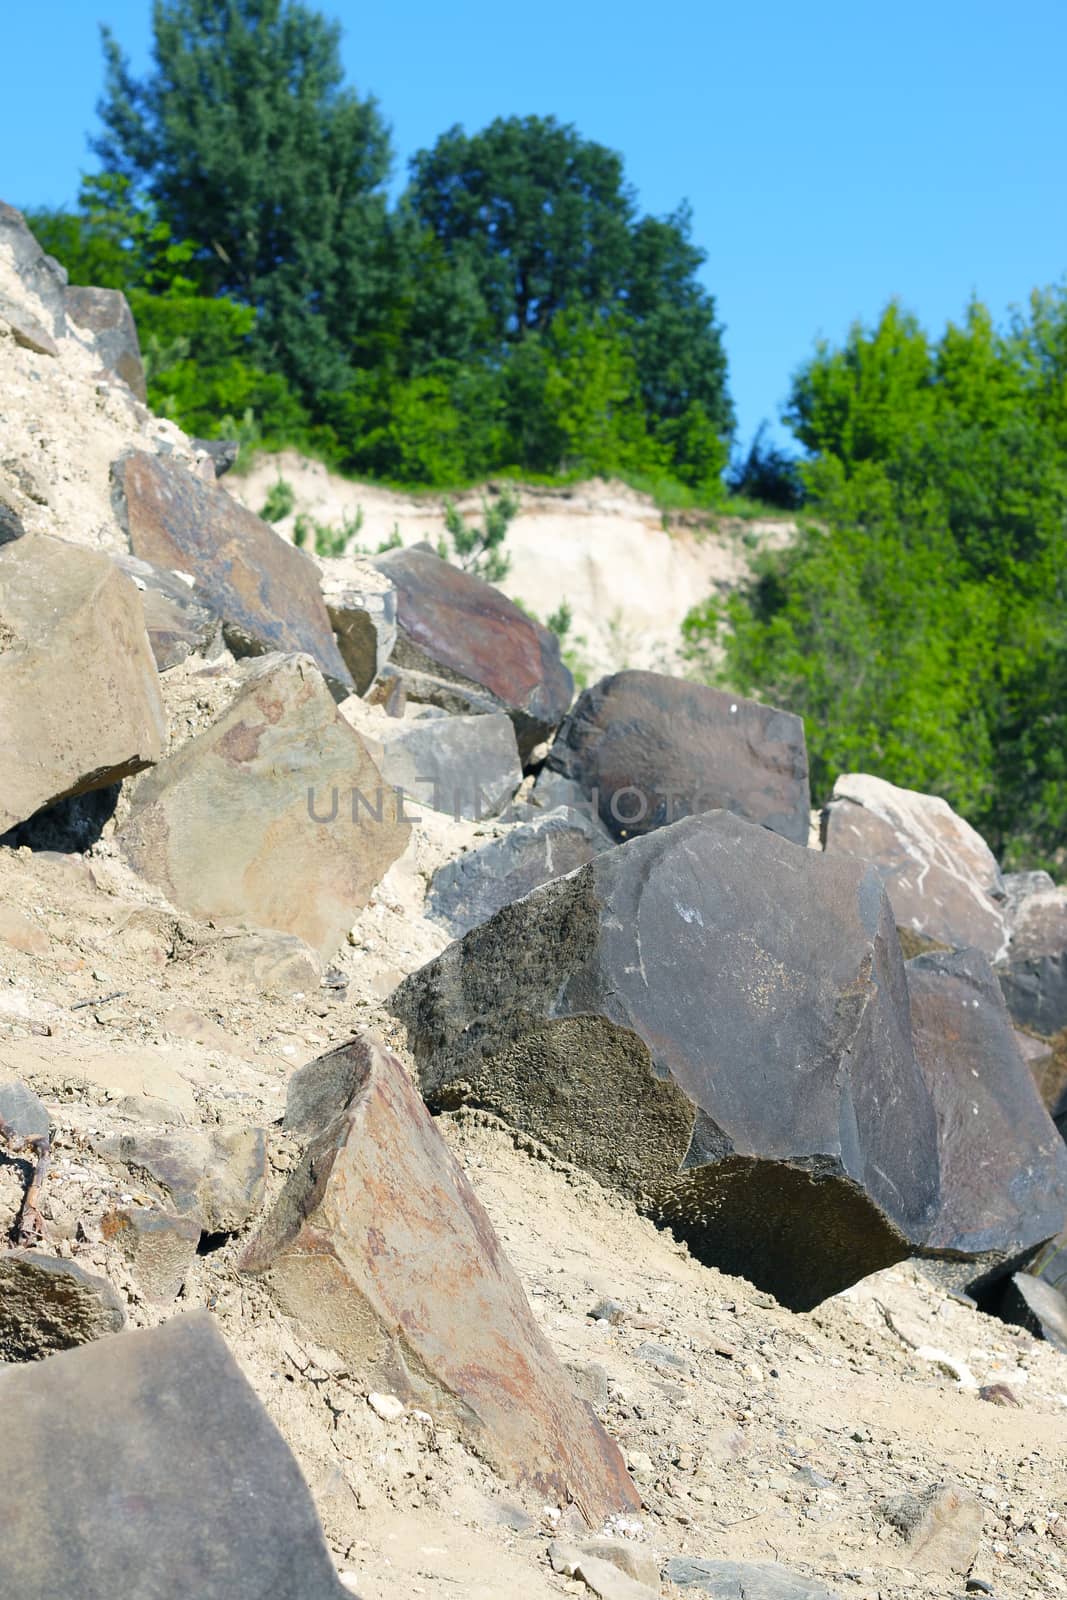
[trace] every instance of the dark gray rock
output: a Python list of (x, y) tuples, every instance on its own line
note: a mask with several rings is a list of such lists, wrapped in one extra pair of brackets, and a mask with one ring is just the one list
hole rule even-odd
[(891, 910), (876, 871), (853, 860), (824, 857), (722, 811), (691, 818), (602, 854), (588, 865), (505, 908), (400, 985), (389, 1004), (408, 1028), (424, 1094), (435, 1109), (473, 1100), (619, 1191), (677, 1232), (704, 1261), (749, 1277), (793, 1307), (807, 1308), (866, 1274), (907, 1255), (929, 1230), (940, 1197), (934, 1108), (913, 1053), (905, 975)]
[(37, 1095), (18, 1079), (11, 1079), (0, 1083), (0, 1119), (10, 1127), (17, 1136), (24, 1139), (39, 1139), (49, 1136), (51, 1128), (50, 1118), (46, 1108)]
[(622, 671), (585, 690), (559, 730), (548, 758), (548, 767), (573, 782), (594, 802), (602, 822), (616, 840), (648, 833), (690, 815), (721, 808), (766, 827), (799, 844), (808, 842), (810, 797), (803, 723), (798, 716), (682, 679), (645, 671)]
[(233, 468), (237, 461), (240, 451), (239, 440), (206, 439), (193, 437), (189, 441), (196, 450), (206, 455), (211, 459), (215, 472), (216, 480), (220, 479)]
[(512, 798), (523, 780), (513, 724), (504, 712), (472, 716), (425, 715), (415, 719), (392, 722), (375, 728), (372, 752), (388, 791), (401, 790), (409, 816), (428, 808), (462, 820), (479, 820), (497, 815)]
[(154, 1600), (182, 1593), (215, 1600), (344, 1600), (309, 1492), (296, 1461), (237, 1366), (207, 1312), (192, 1312), (155, 1329), (128, 1333), (34, 1366), (0, 1373), (0, 1403), (11, 1439), (26, 1444), (0, 1453), (0, 1496), (5, 1508), (0, 1554), (0, 1594), (53, 1600)]
[(720, 1600), (837, 1600), (836, 1594), (820, 1582), (802, 1576), (777, 1563), (736, 1562), (725, 1560), (704, 1560), (688, 1557), (674, 1557), (667, 1562), (664, 1575), (679, 1588), (696, 1588)]
[(196, 598), (192, 588), (173, 572), (131, 555), (118, 554), (113, 559), (139, 590), (144, 611), (146, 629), (158, 670), (163, 672), (179, 664), (191, 654), (198, 653), (209, 659), (220, 653), (224, 647), (221, 617), (215, 610)]
[(446, 863), (433, 875), (428, 898), (428, 914), (458, 937), (486, 921), (501, 908), (535, 889), (584, 865), (613, 843), (599, 823), (560, 807)]
[(153, 1184), (181, 1215), (195, 1217), (203, 1231), (210, 1233), (234, 1233), (246, 1225), (263, 1201), (266, 1165), (265, 1136), (262, 1128), (240, 1128), (184, 1129), (171, 1133), (132, 1132), (105, 1139), (99, 1145), (102, 1154), (125, 1164), (131, 1171)]
[(353, 691), (352, 680), (336, 646), (313, 562), (235, 500), (224, 488), (204, 483), (178, 461), (167, 461), (140, 451), (130, 451), (112, 466), (112, 500), (119, 523), (129, 536), (132, 554), (161, 567), (193, 576), (196, 598), (222, 617), (226, 642), (236, 655), (259, 655), (276, 651), (310, 654), (338, 700)]
[(422, 548), (393, 549), (374, 563), (396, 587), (398, 637), (391, 664), (402, 676), (409, 698), (434, 704), (452, 714), (505, 710), (514, 722), (519, 749), (524, 759), (559, 724), (573, 697), (573, 679), (561, 660), (558, 638), (485, 581), (463, 571)]
[(0, 1362), (32, 1362), (119, 1331), (125, 1324), (125, 1310), (121, 1300), (108, 1281), (87, 1272), (74, 1263), (32, 1251), (10, 1251), (0, 1254)]
[(1067, 1027), (1067, 889), (1055, 886), (1048, 874), (1035, 872), (1010, 876), (1006, 881), (1009, 886), (1011, 941), (1006, 960), (998, 969), (1001, 986), (1010, 1012), (1018, 1023), (1049, 1037)]
[(0, 201), (0, 241), (10, 252), (16, 275), (37, 303), (48, 330), (54, 339), (63, 338), (66, 332), (65, 300), (67, 273), (54, 259), (45, 253), (29, 229), (22, 214), (12, 206)]
[(90, 335), (91, 348), (104, 369), (121, 379), (142, 404), (146, 399), (146, 381), (136, 326), (126, 296), (119, 290), (94, 287), (68, 286), (66, 290), (66, 310), (69, 321)]
[(937, 1111), (942, 1202), (925, 1246), (943, 1257), (936, 1276), (971, 1295), (1009, 1273), (1067, 1224), (1067, 1149), (1052, 1122), (1022, 1056), (992, 968), (976, 950), (922, 955), (906, 964), (916, 1056)]

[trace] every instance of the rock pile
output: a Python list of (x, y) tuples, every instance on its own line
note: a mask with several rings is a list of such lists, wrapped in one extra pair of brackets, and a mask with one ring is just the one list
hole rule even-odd
[[(760, 1313), (806, 1312), (897, 1262), (963, 1316), (968, 1296), (1059, 1349), (1067, 1348), (1067, 894), (1042, 873), (1003, 877), (987, 845), (944, 802), (856, 773), (839, 778), (813, 838), (804, 727), (792, 714), (658, 673), (619, 671), (574, 699), (556, 638), (484, 581), (416, 547), (364, 561), (305, 556), (219, 482), (233, 454), (149, 417), (135, 326), (121, 295), (69, 286), (11, 209), (0, 205), (0, 356), (23, 411), (41, 382), (93, 416), (82, 519), (60, 517), (37, 454), (0, 459), (0, 1213), (0, 1399), (11, 1445), (0, 1462), (0, 1592), (55, 1597), (165, 1594), (315, 1597), (346, 1593), (336, 1568), (359, 1556), (368, 1506), (400, 1515), (456, 1488), (518, 1538), (544, 1537), (542, 1579), (616, 1596), (677, 1592), (853, 1595), (853, 1574), (804, 1575), (763, 1547), (678, 1545), (701, 1501), (692, 1449), (660, 1423), (621, 1449), (609, 1432), (661, 1405), (697, 1421), (715, 1475), (742, 1458), (759, 1399), (820, 1323), (795, 1318), (776, 1346), (762, 1339)], [(637, 1312), (610, 1297), (625, 1263), (601, 1244), (584, 1252), (581, 1318), (541, 1283), (533, 1307), (523, 1286), (530, 1239), (500, 1226), (452, 1149), (476, 1130), (506, 1141), (511, 1156), (597, 1206), (713, 1284), (672, 1343), (658, 1322), (654, 1278)], [(879, 1516), (913, 1571), (969, 1576), (982, 1538), (983, 1504), (930, 1474)], [(811, 1439), (779, 1480), (810, 1503), (831, 1484), (807, 1458)], [(599, 1365), (632, 1327), (642, 1399)], [(925, 1357), (976, 1394), (966, 1363), (936, 1349)], [(672, 1530), (670, 1547), (641, 1545), (639, 1516)], [(694, 1479), (689, 1511), (671, 1512), (682, 1477)], [(984, 1398), (1014, 1395), (997, 1371)], [(90, 825), (70, 807), (99, 795)], [(557, 1276), (570, 1246), (552, 1241)]]

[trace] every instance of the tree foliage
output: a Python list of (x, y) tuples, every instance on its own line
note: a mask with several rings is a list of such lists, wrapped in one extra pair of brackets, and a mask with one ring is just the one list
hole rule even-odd
[(1002, 330), (977, 302), (935, 342), (894, 303), (871, 329), (855, 326), (840, 350), (823, 344), (795, 379), (787, 416), (812, 457), (802, 470), (812, 517), (791, 549), (764, 558), (749, 589), (724, 608), (707, 604), (692, 613), (685, 627), (694, 660), (706, 674), (759, 693), (806, 716), (815, 788), (823, 796), (840, 770), (867, 769), (902, 785), (941, 793), (974, 821), (1013, 864), (1063, 861), (1067, 839), (1067, 593), (1067, 291), (1041, 293)]

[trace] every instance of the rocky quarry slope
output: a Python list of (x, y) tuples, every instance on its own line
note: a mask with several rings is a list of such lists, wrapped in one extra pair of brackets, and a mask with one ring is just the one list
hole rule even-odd
[[(255, 515), (216, 475), (226, 460), (146, 411), (136, 333), (120, 295), (69, 288), (11, 208), (0, 207), (0, 1402), (0, 1593), (63, 1600), (493, 1597), (708, 1595), (763, 1600), (1067, 1593), (1067, 893), (1040, 873), (1004, 877), (982, 839), (942, 801), (849, 773), (812, 819), (803, 724), (775, 709), (642, 667), (612, 672), (576, 697), (555, 637), (501, 593), (414, 543), (373, 560), (313, 558)], [(549, 595), (558, 578), (550, 545), (538, 580)]]

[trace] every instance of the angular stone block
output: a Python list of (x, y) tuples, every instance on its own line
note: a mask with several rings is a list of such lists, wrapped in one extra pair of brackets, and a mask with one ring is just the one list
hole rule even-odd
[(113, 502), (120, 524), (128, 534), (133, 554), (156, 565), (193, 576), (196, 597), (222, 617), (226, 642), (237, 655), (256, 655), (276, 651), (309, 653), (339, 699), (353, 690), (353, 683), (334, 640), (313, 562), (235, 500), (224, 488), (204, 483), (182, 464), (133, 450), (112, 465)]
[(148, 1600), (184, 1593), (208, 1600), (342, 1600), (346, 1592), (337, 1578), (306, 1483), (289, 1449), (240, 1372), (208, 1313), (193, 1311), (154, 1329), (122, 1334), (28, 1368), (0, 1372), (0, 1402), (11, 1438), (28, 1444), (0, 1452), (0, 1497), (5, 1509), (0, 1546), (0, 1594), (60, 1600)]
[(889, 903), (875, 869), (847, 858), (826, 857), (720, 810), (691, 818), (608, 851), (588, 865), (505, 908), (400, 985), (388, 1004), (408, 1029), (426, 1099), (436, 1109), (472, 1099), (672, 1226), (703, 1260), (752, 1279), (790, 1305), (803, 1309), (908, 1253), (930, 1227), (939, 1198), (937, 1136), (933, 1105), (914, 1056), (904, 970)]
[(1005, 882), (1008, 887), (1011, 922), (1011, 943), (998, 974), (1008, 1007), (1016, 1021), (1049, 1037), (1067, 1027), (1067, 889), (1056, 886), (1045, 872), (1011, 875)]
[(1003, 881), (995, 859), (982, 837), (941, 798), (900, 788), (864, 773), (839, 776), (823, 815), (823, 836), (826, 853), (850, 855), (872, 863), (885, 882), (898, 924), (930, 941), (952, 947), (977, 949), (991, 961), (1002, 959), (1008, 948), (1009, 926), (1004, 904)]
[(429, 808), (460, 820), (479, 820), (497, 815), (510, 802), (523, 780), (513, 725), (503, 712), (476, 716), (431, 715), (377, 726), (366, 736), (388, 789), (402, 792), (409, 815)]
[(922, 955), (906, 965), (916, 1055), (934, 1104), (938, 1123), (941, 1182), (941, 1205), (923, 1251), (944, 1253), (936, 1276), (972, 1294), (1011, 1271), (1067, 1224), (1067, 1150), (1042, 1102), (1019, 1050), (994, 972), (976, 950)]
[(573, 679), (561, 659), (556, 635), (528, 616), (491, 585), (421, 548), (392, 550), (374, 563), (396, 587), (398, 637), (391, 664), (401, 673), (410, 699), (430, 702), (455, 715), (505, 709), (514, 723), (520, 753), (523, 758), (559, 724), (573, 697)]
[(158, 671), (163, 672), (179, 664), (194, 652), (210, 659), (223, 650), (222, 623), (219, 614), (195, 598), (192, 588), (173, 572), (131, 555), (120, 554), (114, 557), (115, 563), (131, 580), (141, 596), (146, 630)]
[(807, 756), (802, 718), (771, 707), (678, 678), (645, 671), (621, 671), (585, 690), (561, 727), (548, 757), (548, 769), (571, 781), (594, 803), (603, 824), (616, 840), (642, 835), (691, 815), (722, 808), (804, 845), (808, 839), (810, 803)]
[(28, 536), (0, 547), (0, 834), (62, 799), (113, 785), (158, 760), (165, 740), (165, 723), (156, 668), (147, 639), (140, 600), (131, 582), (105, 557), (47, 536)]
[(504, 906), (535, 889), (584, 865), (612, 843), (600, 825), (576, 812), (558, 808), (446, 863), (434, 874), (427, 901), (427, 913), (457, 937), (482, 924)]
[[(201, 918), (297, 935), (325, 958), (337, 948), (381, 877), (407, 844), (409, 824), (396, 820), (395, 805), (359, 735), (341, 717), (318, 670), (303, 657), (288, 657), (263, 664), (216, 723), (167, 758), (137, 789), (117, 841), (131, 864), (180, 906)], [(363, 809), (353, 817), (353, 796), (383, 797), (377, 813)]]
[(67, 1350), (119, 1331), (125, 1324), (125, 1306), (111, 1284), (74, 1263), (30, 1250), (9, 1250), (0, 1255), (0, 1362), (34, 1362), (60, 1351)]
[(265, 1226), (242, 1260), (244, 1271), (266, 1275), (278, 1303), (318, 1342), (343, 1354), (373, 1387), (429, 1410), (440, 1422), (457, 1428), (501, 1475), (564, 1504), (573, 1501), (590, 1525), (639, 1503), (618, 1450), (580, 1399), (535, 1323), (519, 1283), (465, 1175), (446, 1147), (400, 1062), (373, 1040), (361, 1038), (305, 1070), (292, 1120), (305, 1127), (311, 1115), (322, 1119)]
[(91, 345), (102, 367), (122, 380), (141, 403), (146, 402), (146, 381), (136, 326), (126, 296), (119, 290), (94, 287), (68, 286), (65, 293), (66, 313), (69, 321), (90, 335)]

